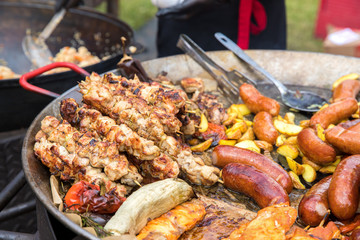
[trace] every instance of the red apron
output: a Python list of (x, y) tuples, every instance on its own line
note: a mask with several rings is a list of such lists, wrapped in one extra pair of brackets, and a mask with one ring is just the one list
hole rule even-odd
[[(241, 0), (239, 6), (238, 30), (238, 39), (237, 44), (243, 49), (248, 49), (249, 45), (250, 33), (256, 35), (263, 31), (266, 27), (267, 23), (267, 18), (265, 10), (262, 4), (257, 0)], [(252, 16), (255, 21), (255, 24), (251, 20)]]

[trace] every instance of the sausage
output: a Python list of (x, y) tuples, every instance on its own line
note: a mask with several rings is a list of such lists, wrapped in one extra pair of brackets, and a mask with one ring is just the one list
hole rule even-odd
[(341, 151), (345, 153), (352, 154), (360, 154), (360, 135), (358, 131), (353, 131), (350, 129), (356, 130), (360, 130), (358, 129), (360, 126), (356, 125), (346, 129), (344, 129), (344, 128), (340, 126), (336, 126), (325, 131), (325, 137), (328, 142), (335, 147)]
[(360, 117), (359, 119), (351, 120), (346, 121), (338, 124), (337, 126), (340, 126), (346, 129), (347, 129), (357, 124), (358, 123), (360, 123)]
[(253, 130), (257, 138), (261, 140), (265, 141), (273, 145), (274, 145), (276, 140), (278, 136), (278, 133), (273, 124), (273, 120), (271, 115), (267, 112), (263, 111), (258, 113), (257, 113), (254, 118), (253, 125)]
[(347, 130), (356, 132), (360, 133), (360, 123), (358, 123), (348, 128)]
[(219, 145), (214, 148), (212, 155), (212, 164), (218, 167), (223, 167), (230, 163), (239, 163), (251, 166), (266, 174), (272, 178), (277, 182), (289, 193), (292, 191), (293, 187), (292, 181), (288, 173), (277, 163), (261, 154), (254, 152), (250, 150), (232, 146), (223, 145)]
[(360, 155), (353, 155), (346, 158), (339, 163), (334, 173), (333, 173), (328, 192), (328, 196), (329, 204), (331, 211), (338, 219), (343, 220), (351, 219), (355, 214), (358, 206), (359, 200), (360, 169)]
[(340, 122), (340, 121), (349, 117), (357, 111), (358, 109), (357, 101), (352, 98), (348, 98), (341, 101), (336, 102), (331, 104), (327, 107), (315, 113), (311, 118), (309, 123), (312, 128), (316, 127), (316, 124), (320, 124), (325, 130), (330, 124), (336, 124)]
[(324, 178), (310, 188), (305, 194), (302, 198), (299, 204), (298, 209), (298, 215), (302, 222), (306, 225), (314, 226), (318, 226), (325, 216), (329, 208), (328, 199), (328, 190), (331, 180), (331, 176), (329, 176)]
[(310, 128), (305, 128), (299, 133), (297, 137), (297, 141), (299, 148), (304, 155), (312, 161), (320, 165), (325, 165), (330, 163), (336, 160), (336, 152), (334, 148), (330, 145), (321, 140), (317, 135), (314, 129)]
[(280, 110), (280, 106), (278, 102), (275, 100), (264, 96), (253, 86), (249, 84), (245, 83), (240, 86), (239, 90), (240, 96), (242, 100), (246, 105), (252, 113), (256, 114), (259, 112), (263, 111), (267, 112), (273, 116), (277, 116), (278, 115)]
[(360, 81), (351, 79), (349, 79), (340, 83), (333, 91), (332, 101), (335, 102), (343, 100), (341, 99), (349, 98), (353, 98), (355, 99), (360, 90)]
[(355, 228), (351, 234), (350, 239), (348, 240), (360, 240), (360, 228), (358, 227), (356, 228)]
[(223, 169), (223, 175), (222, 175), (225, 186), (233, 190), (244, 194), (254, 199), (261, 209), (262, 208), (281, 203), (289, 203), (289, 197), (284, 188), (280, 186), (277, 182), (266, 174), (251, 166), (239, 163), (231, 163), (226, 165)]

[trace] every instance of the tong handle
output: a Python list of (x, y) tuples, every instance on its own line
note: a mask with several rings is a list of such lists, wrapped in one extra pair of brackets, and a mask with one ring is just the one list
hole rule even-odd
[(90, 76), (90, 74), (85, 70), (81, 68), (74, 64), (66, 62), (56, 62), (39, 68), (25, 74), (20, 77), (19, 84), (26, 90), (34, 92), (43, 95), (49, 96), (55, 98), (56, 98), (61, 95), (50, 91), (33, 85), (29, 83), (27, 81), (43, 73), (53, 69), (55, 68), (64, 67), (69, 68), (74, 71), (84, 76)]
[(233, 85), (233, 83), (226, 78), (222, 76), (215, 74), (213, 70), (206, 64), (208, 64), (218, 70), (224, 74), (226, 74), (226, 70), (225, 70), (220, 66), (213, 61), (212, 59), (207, 56), (203, 49), (202, 49), (193, 41), (186, 35), (185, 34), (181, 34), (177, 44), (177, 46), (190, 56), (212, 76), (224, 90), (226, 90), (230, 91), (232, 95), (237, 96), (238, 96), (238, 91), (237, 87)]

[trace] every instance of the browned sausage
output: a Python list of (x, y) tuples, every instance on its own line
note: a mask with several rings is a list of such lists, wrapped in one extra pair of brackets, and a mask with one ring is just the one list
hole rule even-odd
[(314, 226), (318, 226), (325, 216), (329, 209), (328, 198), (328, 190), (331, 180), (331, 176), (329, 176), (324, 178), (310, 188), (303, 197), (300, 202), (298, 208), (298, 215), (302, 222), (306, 225)]
[(214, 148), (212, 155), (212, 162), (214, 166), (223, 167), (230, 163), (239, 163), (252, 166), (261, 171), (265, 173), (272, 178), (277, 182), (289, 193), (292, 191), (293, 186), (292, 181), (288, 173), (277, 163), (261, 154), (254, 152), (250, 150), (240, 148), (232, 146), (219, 145)]
[(355, 228), (352, 232), (349, 240), (360, 240), (360, 227), (356, 227), (358, 228)]
[(278, 102), (275, 100), (264, 96), (253, 86), (249, 84), (245, 83), (240, 86), (239, 90), (240, 96), (242, 100), (250, 110), (252, 113), (256, 114), (259, 112), (263, 111), (267, 112), (273, 116), (274, 116), (278, 115), (280, 110), (280, 106)]
[(360, 169), (360, 155), (353, 155), (346, 158), (339, 163), (332, 177), (329, 188), (328, 192), (328, 196), (329, 204), (331, 211), (338, 219), (343, 220), (351, 219), (355, 214), (358, 206), (359, 200)]
[(307, 128), (305, 129), (304, 129), (298, 134), (297, 139), (298, 144), (299, 148), (304, 155), (312, 161), (320, 165), (325, 165), (334, 161), (335, 161), (336, 156), (336, 152), (334, 148), (320, 139), (312, 128)]
[(330, 124), (336, 124), (340, 122), (340, 121), (349, 117), (357, 111), (358, 109), (357, 101), (352, 98), (348, 98), (341, 101), (336, 102), (331, 104), (327, 107), (317, 112), (311, 117), (310, 122), (310, 127), (316, 127), (316, 124), (320, 124), (325, 130)]
[(341, 99), (349, 98), (353, 98), (355, 99), (360, 90), (360, 81), (356, 80), (349, 79), (340, 83), (333, 91), (332, 101), (335, 102), (343, 100)]
[(289, 197), (284, 188), (279, 185), (276, 181), (264, 173), (253, 167), (248, 165), (237, 163), (231, 163), (226, 165), (223, 169), (222, 173), (222, 177), (224, 181), (224, 185), (235, 191), (237, 191), (253, 198), (259, 206), (261, 208), (281, 203), (289, 203)]
[(349, 128), (350, 129), (345, 129), (340, 126), (336, 126), (325, 131), (325, 137), (328, 142), (339, 150), (345, 153), (352, 154), (360, 154), (360, 135), (358, 131), (352, 131), (351, 129), (357, 130), (355, 129), (359, 126), (356, 125)]
[(257, 113), (255, 117), (254, 116), (253, 126), (253, 130), (257, 138), (264, 141), (268, 142), (273, 145), (278, 137), (278, 133), (273, 124), (273, 120), (271, 115), (267, 112), (264, 111)]
[(357, 124), (358, 123), (360, 123), (360, 117), (359, 119), (351, 120), (346, 121), (338, 124), (337, 126), (340, 126), (346, 129), (347, 129)]

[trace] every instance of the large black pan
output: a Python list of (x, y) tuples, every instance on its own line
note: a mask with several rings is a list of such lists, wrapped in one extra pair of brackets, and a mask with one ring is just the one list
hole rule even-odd
[[(343, 75), (352, 72), (357, 72), (360, 68), (360, 59), (326, 54), (283, 51), (246, 51), (250, 56), (262, 66), (277, 78), (287, 84), (296, 85), (300, 88), (305, 87), (311, 90), (320, 90), (323, 88), (329, 92), (330, 87), (332, 82)], [(63, 99), (71, 97), (80, 102), (81, 97), (76, 86), (68, 91), (52, 102), (37, 116), (29, 128), (25, 138), (22, 153), (22, 159), (23, 167), (27, 180), (32, 188), (36, 195), (52, 215), (53, 215), (62, 223), (76, 233), (90, 239), (96, 239), (95, 237), (79, 227), (68, 219), (52, 204), (49, 180), (50, 175), (48, 169), (42, 165), (40, 161), (36, 159), (33, 152), (34, 140), (34, 136), (40, 128), (40, 121), (47, 115), (59, 117), (59, 102)], [(184, 77), (193, 76), (198, 76), (204, 78), (211, 78), (193, 60), (184, 55), (171, 56), (173, 57), (162, 58), (144, 62), (143, 65), (148, 74), (153, 77), (162, 71), (168, 72), (168, 76), (176, 81), (180, 80)], [(230, 52), (226, 51), (219, 52), (209, 52), (210, 56), (217, 61), (230, 69), (235, 68), (245, 71), (238, 59)], [(250, 76), (252, 72), (247, 72)], [(272, 97), (277, 97), (275, 93)]]
[[(103, 73), (115, 68), (122, 55), (120, 38), (123, 36), (129, 40), (127, 46), (134, 45), (141, 49), (139, 44), (134, 43), (134, 37), (133, 30), (125, 23), (118, 19), (95, 11), (87, 8), (82, 8), (78, 9), (72, 9), (67, 13), (62, 21), (51, 36), (47, 41), (49, 47), (53, 54), (57, 53), (63, 46), (72, 46), (77, 47), (84, 44), (90, 51), (100, 57), (109, 56), (109, 58), (98, 63), (85, 68), (89, 72), (94, 71), (99, 73)], [(31, 29), (33, 33), (40, 32), (51, 18), (54, 13), (52, 5), (16, 2), (0, 1), (0, 60), (6, 62), (9, 67), (19, 74), (23, 74), (30, 71), (31, 63), (26, 57), (22, 49), (21, 42), (25, 35), (27, 29)], [(0, 128), (0, 132), (29, 126), (34, 118), (52, 99), (25, 91), (19, 86), (19, 79), (0, 80)], [(32, 80), (33, 83), (41, 87), (58, 93), (62, 93), (75, 85), (82, 76), (70, 71), (62, 73), (40, 76)]]

